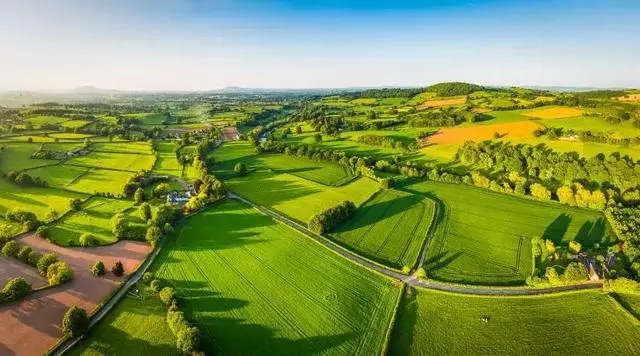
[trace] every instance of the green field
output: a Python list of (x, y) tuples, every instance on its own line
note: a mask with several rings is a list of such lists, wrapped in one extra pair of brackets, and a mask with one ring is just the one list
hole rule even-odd
[(70, 118), (66, 117), (62, 117), (50, 116), (38, 115), (40, 116), (35, 116), (27, 119), (27, 121), (31, 122), (35, 127), (39, 127), (44, 124), (59, 124), (70, 120)]
[(247, 176), (234, 178), (225, 182), (232, 191), (255, 202), (273, 209), (304, 224), (316, 213), (334, 206), (344, 200), (351, 200), (358, 206), (364, 202), (381, 187), (378, 183), (368, 178), (360, 178), (339, 187), (330, 187), (304, 179), (294, 175), (263, 171), (254, 171)]
[(392, 336), (389, 355), (558, 355), (634, 355), (640, 348), (640, 323), (622, 310), (613, 299), (601, 291), (586, 291), (540, 296), (514, 297), (487, 297), (471, 296), (419, 289), (413, 290), (403, 298)]
[(57, 164), (52, 165), (29, 170), (25, 172), (34, 177), (38, 177), (47, 182), (48, 186), (56, 188), (64, 189), (78, 178), (87, 173), (91, 169), (86, 167), (72, 166)]
[(63, 127), (72, 129), (79, 128), (83, 127), (91, 123), (91, 121), (83, 120), (69, 120), (71, 121), (66, 121), (61, 124)]
[(0, 147), (4, 147), (0, 152), (0, 172), (8, 173), (10, 171), (15, 171), (53, 164), (59, 162), (55, 160), (31, 159), (31, 155), (39, 150), (40, 144), (17, 143), (11, 144), (0, 143)]
[(175, 152), (176, 146), (173, 142), (157, 142), (157, 158), (153, 170), (156, 173), (162, 175), (177, 176), (181, 176), (182, 168), (180, 164), (177, 160)]
[(632, 120), (628, 120), (619, 124), (611, 124), (602, 118), (594, 117), (577, 116), (577, 117), (546, 119), (537, 121), (548, 127), (561, 128), (566, 130), (571, 129), (578, 131), (589, 131), (594, 134), (601, 134), (610, 135), (616, 138), (632, 138), (640, 136), (640, 129), (635, 128), (633, 125)]
[(571, 240), (576, 240), (586, 247), (590, 247), (597, 242), (606, 243), (610, 235), (609, 228), (603, 215), (599, 212), (573, 208), (553, 203), (545, 203), (464, 185), (457, 185), (425, 181), (407, 185), (402, 189), (415, 194), (422, 194), (440, 203), (442, 208), (441, 218), (436, 232), (430, 244), (425, 269), (432, 278), (455, 282), (478, 284), (522, 284), (532, 271), (531, 237), (541, 237), (552, 240), (557, 244), (567, 244)]
[(187, 317), (196, 323), (201, 333), (203, 348), (206, 354), (245, 354), (268, 355), (326, 354), (371, 355), (380, 354), (399, 292), (399, 286), (390, 280), (353, 264), (304, 236), (239, 202), (228, 201), (190, 218), (181, 227), (154, 263), (156, 275), (175, 287), (183, 300)]
[(124, 116), (135, 119), (140, 120), (142, 125), (160, 125), (164, 123), (166, 119), (166, 115), (161, 113), (138, 113), (134, 114), (128, 114)]
[[(314, 143), (313, 137), (314, 133), (307, 133), (296, 135), (291, 135), (287, 137), (286, 142), (299, 144), (302, 143), (316, 147), (321, 147), (344, 152), (351, 155), (356, 155), (374, 158), (375, 159), (389, 159), (396, 155), (400, 155), (404, 152), (400, 149), (376, 146), (368, 145), (350, 140), (353, 135), (359, 135), (363, 132), (358, 132), (354, 133), (350, 132), (346, 132), (338, 138), (334, 138), (327, 136), (323, 136), (323, 141), (320, 143)], [(388, 131), (391, 134), (397, 134), (396, 132)]]
[(155, 156), (148, 154), (133, 154), (125, 153), (103, 152), (91, 152), (87, 155), (73, 158), (65, 162), (68, 164), (93, 167), (122, 170), (134, 172), (151, 169), (155, 160)]
[(89, 336), (82, 341), (70, 351), (68, 355), (96, 356), (101, 355), (133, 355), (176, 356), (180, 355), (175, 346), (175, 339), (165, 320), (166, 308), (154, 292), (147, 290), (143, 286), (139, 285), (133, 289), (140, 291), (135, 296), (129, 295), (122, 299), (90, 332)]
[(78, 177), (72, 182), (66, 185), (66, 189), (90, 194), (99, 193), (110, 193), (115, 195), (119, 195), (123, 194), (123, 189), (125, 185), (134, 174), (135, 173), (121, 171), (91, 168), (86, 173)]
[(356, 214), (349, 220), (328, 236), (342, 244), (373, 260), (398, 268), (405, 266), (413, 267), (416, 262), (434, 213), (434, 206), (433, 202), (420, 195), (412, 195), (393, 190), (383, 190), (357, 210)]
[(7, 180), (0, 178), (0, 214), (3, 215), (9, 210), (13, 208), (21, 208), (25, 210), (34, 212), (40, 220), (45, 220), (46, 213), (51, 209), (55, 209), (60, 215), (69, 210), (69, 203), (72, 199), (85, 197), (85, 195), (73, 192), (70, 192), (52, 188), (43, 188), (21, 187), (7, 181)]
[(621, 293), (614, 296), (618, 300), (621, 305), (633, 315), (640, 320), (640, 295), (627, 293)]
[(125, 153), (130, 153), (145, 154), (149, 155), (153, 153), (150, 143), (144, 142), (135, 141), (133, 142), (124, 142), (102, 143), (95, 143), (91, 145), (91, 150), (94, 151), (106, 152)]
[(62, 219), (50, 228), (50, 233), (49, 238), (58, 245), (65, 246), (73, 245), (78, 246), (80, 236), (85, 233), (90, 233), (94, 235), (101, 245), (114, 243), (118, 241), (111, 231), (112, 228), (111, 219), (114, 215), (129, 208), (133, 205), (131, 201), (117, 200), (96, 197), (90, 199), (87, 203), (83, 204), (82, 210), (71, 214)]

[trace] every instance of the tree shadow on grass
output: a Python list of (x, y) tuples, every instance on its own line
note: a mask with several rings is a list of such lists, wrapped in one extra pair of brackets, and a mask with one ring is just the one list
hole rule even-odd
[(542, 235), (542, 238), (548, 240), (552, 240), (556, 245), (561, 243), (568, 229), (572, 219), (572, 217), (566, 213), (562, 213), (555, 218), (545, 229)]
[[(152, 355), (156, 356), (171, 355), (180, 355), (176, 347), (174, 342), (167, 342), (171, 345), (162, 345), (152, 344), (147, 340), (140, 338), (133, 337), (128, 333), (118, 328), (108, 325), (104, 325), (90, 331), (87, 337), (77, 345), (74, 349), (78, 351), (85, 351), (90, 350), (98, 354), (109, 355), (117, 355), (121, 354), (136, 355)], [(136, 311), (132, 309), (127, 311)]]
[[(421, 201), (420, 196), (405, 195), (394, 199), (366, 205), (357, 209), (354, 217), (343, 224), (333, 231), (334, 234), (342, 233), (360, 228), (361, 227), (375, 224), (382, 220), (390, 218), (412, 208), (413, 206)], [(409, 224), (411, 222), (407, 221), (403, 223)]]
[(415, 288), (408, 286), (402, 298), (397, 314), (397, 318), (394, 324), (390, 338), (389, 350), (389, 354), (409, 354), (414, 340), (414, 333), (413, 333), (418, 317), (418, 307), (417, 294), (418, 292)]
[(582, 246), (592, 246), (596, 243), (601, 243), (610, 244), (612, 241), (609, 240), (609, 236), (604, 236), (606, 223), (603, 217), (598, 219), (590, 221), (585, 222), (580, 228), (578, 232), (575, 237), (575, 241), (579, 242)]
[(463, 251), (456, 251), (454, 254), (450, 251), (445, 251), (437, 254), (436, 255), (426, 259), (423, 265), (428, 274), (430, 274), (439, 270), (447, 267), (451, 264), (457, 259), (464, 254)]

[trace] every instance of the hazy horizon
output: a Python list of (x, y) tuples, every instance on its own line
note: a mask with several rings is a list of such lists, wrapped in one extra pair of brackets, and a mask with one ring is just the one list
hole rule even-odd
[(640, 88), (640, 1), (515, 1), (493, 0), (463, 1), (448, 0), (399, 2), (332, 0), (307, 2), (287, 0), (273, 1), (207, 1), (147, 0), (137, 1), (25, 0), (0, 6), (0, 39), (7, 50), (0, 59), (0, 90), (61, 91), (85, 86), (126, 91), (201, 91), (228, 87), (284, 89), (371, 87), (420, 87), (443, 81), (462, 81), (494, 86), (590, 87), (597, 88)]

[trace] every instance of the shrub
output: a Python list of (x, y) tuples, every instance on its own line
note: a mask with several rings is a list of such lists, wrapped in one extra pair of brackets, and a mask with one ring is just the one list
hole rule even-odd
[(32, 221), (37, 221), (37, 219), (36, 215), (32, 212), (30, 212), (20, 208), (12, 208), (6, 215), (7, 220), (14, 222), (23, 222), (21, 223)]
[(148, 227), (146, 232), (145, 239), (151, 246), (155, 247), (162, 235), (162, 231), (156, 226), (151, 226), (149, 227)]
[(152, 215), (152, 213), (151, 208), (149, 204), (145, 202), (146, 203), (141, 204), (138, 210), (140, 218), (145, 222), (151, 219)]
[(63, 332), (75, 338), (85, 334), (88, 330), (89, 324), (89, 319), (85, 310), (77, 306), (74, 306), (67, 311), (64, 316), (62, 324), (63, 328)]
[(38, 252), (34, 251), (31, 251), (29, 254), (28, 258), (27, 263), (35, 267), (37, 267), (37, 264), (41, 256)]
[(148, 285), (153, 281), (154, 277), (153, 273), (151, 272), (145, 272), (142, 277), (143, 284), (144, 283)]
[(81, 210), (82, 204), (82, 200), (78, 199), (72, 199), (69, 204), (71, 210), (76, 211), (77, 211)]
[(351, 217), (355, 213), (356, 207), (354, 203), (350, 201), (343, 201), (336, 206), (323, 211), (311, 217), (311, 218), (308, 224), (308, 228), (315, 233), (321, 234), (332, 229)]
[(102, 261), (98, 261), (91, 267), (91, 271), (94, 276), (102, 276), (105, 274), (106, 270), (106, 268), (103, 262)]
[(165, 287), (159, 292), (159, 296), (161, 300), (165, 305), (169, 306), (173, 303), (176, 298), (176, 294), (174, 289), (170, 287)]
[(604, 288), (606, 291), (610, 291), (618, 293), (627, 293), (631, 294), (640, 295), (640, 283), (633, 280), (622, 277), (615, 279), (610, 279), (606, 280), (604, 284)]
[(415, 276), (419, 278), (423, 278), (426, 277), (426, 272), (424, 268), (422, 267), (421, 267), (417, 269), (415, 273)]
[(380, 185), (381, 183), (382, 188), (387, 189), (391, 188), (393, 186), (393, 182), (394, 182), (392, 178), (384, 178), (380, 180)]
[(30, 255), (33, 251), (31, 247), (25, 246), (21, 248), (17, 255), (17, 258), (26, 263), (29, 263), (29, 257)]
[(73, 272), (67, 263), (62, 261), (59, 261), (52, 264), (48, 267), (46, 276), (48, 281), (49, 285), (58, 285), (73, 280)]
[(165, 183), (160, 183), (155, 187), (153, 188), (153, 192), (154, 196), (159, 197), (165, 196), (166, 195), (171, 191), (171, 187), (169, 184)]
[(22, 298), (31, 292), (32, 288), (30, 284), (22, 277), (18, 277), (10, 280), (6, 283), (1, 292), (0, 301), (14, 301), (18, 300)]
[(173, 226), (169, 223), (165, 223), (163, 229), (164, 234), (168, 235), (174, 232), (174, 230)]
[(44, 239), (48, 237), (49, 235), (49, 228), (45, 226), (39, 226), (36, 231), (36, 236), (37, 236)]
[(573, 253), (575, 254), (580, 253), (582, 246), (579, 242), (573, 240), (569, 242), (569, 250)]
[(176, 345), (178, 349), (185, 354), (192, 354), (198, 349), (200, 340), (199, 335), (199, 330), (195, 327), (188, 327), (184, 328), (178, 332), (177, 337)]
[(53, 264), (58, 261), (58, 256), (54, 253), (50, 252), (43, 255), (40, 258), (36, 264), (40, 274), (43, 276), (46, 276), (49, 266)]
[(17, 256), (19, 252), (20, 248), (17, 242), (16, 242), (12, 240), (6, 243), (3, 247), (1, 251), (2, 255), (9, 257), (17, 257)]
[(98, 245), (98, 240), (93, 234), (89, 233), (84, 233), (79, 237), (79, 242), (80, 246), (85, 247), (90, 247)]
[(123, 265), (121, 261), (117, 261), (112, 268), (112, 273), (117, 276), (122, 276), (124, 273), (124, 269)]
[(144, 200), (144, 191), (141, 187), (137, 188), (134, 194), (134, 199), (137, 204), (142, 203)]
[(237, 163), (234, 167), (234, 172), (239, 176), (244, 176), (246, 175), (248, 171), (247, 166), (243, 163)]
[(111, 220), (112, 228), (112, 232), (117, 239), (122, 239), (124, 238), (128, 228), (128, 224), (125, 216), (123, 213), (119, 213), (115, 215), (114, 215)]
[(155, 279), (150, 282), (150, 286), (154, 291), (158, 292), (161, 290), (162, 286), (161, 281), (157, 279)]

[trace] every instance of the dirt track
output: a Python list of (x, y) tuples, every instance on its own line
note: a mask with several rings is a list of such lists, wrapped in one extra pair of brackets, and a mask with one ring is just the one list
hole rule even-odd
[(96, 278), (91, 275), (89, 267), (98, 260), (103, 261), (109, 270), (114, 263), (119, 260), (124, 264), (126, 275), (134, 270), (151, 250), (149, 245), (139, 242), (123, 241), (110, 246), (94, 248), (63, 248), (31, 235), (21, 238), (20, 242), (42, 253), (51, 251), (57, 253), (59, 258), (67, 262), (73, 269), (75, 277), (72, 282), (61, 286), (34, 293), (20, 302), (7, 304), (0, 306), (0, 355), (42, 355), (61, 336), (60, 325), (63, 315), (70, 306), (78, 305), (90, 311), (114, 290), (122, 280), (108, 272), (105, 277)]

